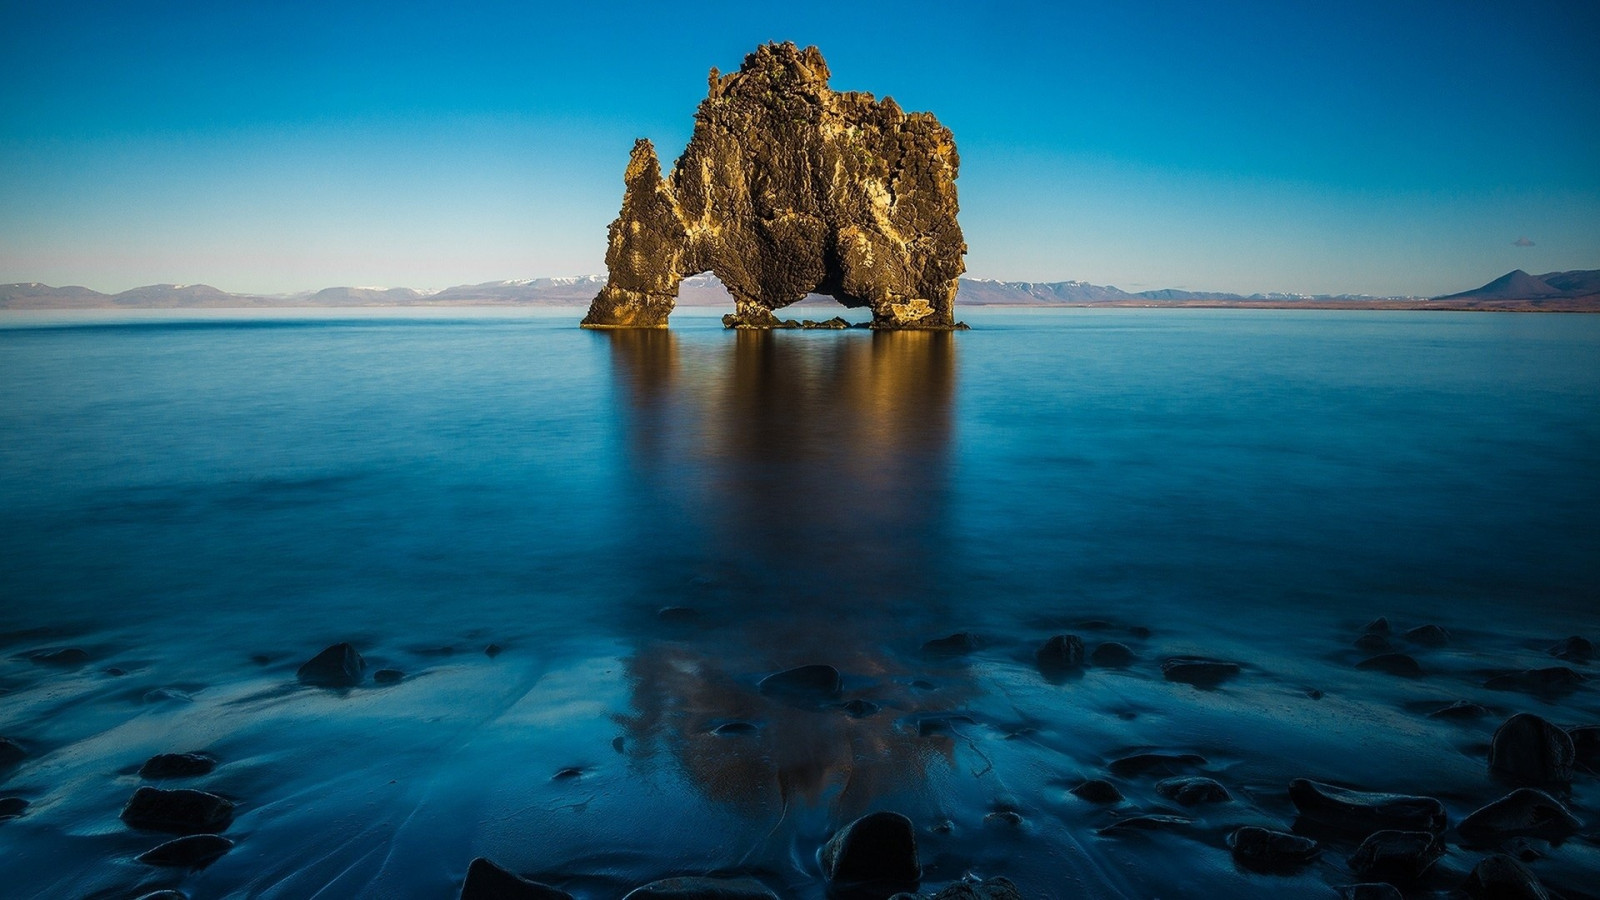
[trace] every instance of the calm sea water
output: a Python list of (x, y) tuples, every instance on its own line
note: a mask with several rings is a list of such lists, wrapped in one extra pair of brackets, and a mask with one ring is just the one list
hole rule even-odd
[[(573, 312), (449, 311), (16, 317), (0, 320), (0, 725), (30, 756), (0, 775), (0, 793), (31, 801), (0, 833), (16, 896), (130, 896), (142, 887), (180, 885), (194, 896), (447, 897), (476, 854), (595, 898), (671, 873), (749, 871), (788, 896), (821, 897), (814, 851), (835, 826), (873, 808), (902, 810), (920, 825), (927, 887), (972, 874), (1012, 876), (1030, 896), (1274, 896), (1349, 882), (1340, 852), (1295, 878), (1265, 880), (1233, 868), (1220, 837), (1237, 824), (1288, 825), (1283, 785), (1297, 775), (1440, 795), (1458, 816), (1500, 793), (1483, 775), (1483, 743), (1502, 715), (1470, 727), (1426, 720), (1419, 711), (1462, 698), (1567, 722), (1600, 721), (1592, 686), (1558, 699), (1483, 691), (1484, 672), (1552, 663), (1543, 648), (1568, 634), (1600, 635), (1600, 317), (1344, 311), (1140, 310), (978, 311), (963, 334), (726, 333), (711, 314), (680, 311), (670, 332), (582, 332)], [(235, 850), (200, 873), (154, 870), (132, 860), (157, 841), (116, 820), (148, 755), (200, 748), (222, 760), (217, 772), (189, 783), (239, 800)], [(1116, 816), (1164, 808), (1147, 783), (1128, 782), (1120, 811), (1088, 807), (1065, 790), (1139, 747), (1200, 752), (1236, 799), (1178, 834), (1097, 835)], [(1450, 628), (1450, 647), (1411, 649), (1429, 675), (1410, 681), (1354, 669), (1353, 637), (1375, 615)], [(770, 702), (754, 686), (774, 670), (820, 661), (844, 672), (846, 693), (882, 707), (864, 718)], [(1063, 630), (1132, 646), (1137, 665), (1052, 685), (1031, 666), (1038, 642)], [(339, 692), (296, 686), (295, 667), (326, 645), (346, 640), (405, 681)], [(1183, 652), (1244, 662), (1245, 674), (1214, 692), (1163, 681), (1157, 662)], [(1565, 847), (1538, 865), (1558, 885), (1595, 870), (1594, 847)], [(968, 657), (930, 658), (921, 644), (958, 631), (978, 638)], [(70, 646), (90, 662), (44, 666), (32, 655)], [(1600, 819), (1592, 778), (1571, 799)]]

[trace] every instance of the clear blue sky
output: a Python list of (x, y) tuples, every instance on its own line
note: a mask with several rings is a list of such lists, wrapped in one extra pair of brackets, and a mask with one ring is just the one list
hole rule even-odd
[(427, 286), (603, 271), (606, 226), (616, 213), (631, 140), (647, 135), (670, 160), (685, 144), (710, 65), (729, 71), (761, 41), (785, 39), (822, 48), (837, 87), (893, 95), (905, 108), (933, 111), (954, 131), (962, 157), (960, 192), (970, 275), (1015, 280), (1084, 280), (1123, 287), (1435, 294), (1472, 287), (1516, 267), (1538, 272), (1600, 265), (1600, 4), (1533, 2), (1156, 3), (906, 5), (844, 4), (508, 4), (28, 2), (0, 1), (0, 282), (39, 281), (115, 291), (150, 282), (205, 282), (233, 291), (285, 292), (340, 284)]

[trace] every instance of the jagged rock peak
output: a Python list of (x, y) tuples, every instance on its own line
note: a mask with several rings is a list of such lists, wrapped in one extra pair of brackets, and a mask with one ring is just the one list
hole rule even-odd
[(772, 312), (815, 293), (832, 296), (848, 307), (870, 307), (875, 328), (953, 328), (953, 304), (966, 248), (956, 217), (959, 160), (952, 134), (930, 113), (906, 113), (889, 97), (880, 101), (867, 92), (833, 92), (827, 65), (817, 48), (770, 42), (747, 56), (737, 72), (725, 75), (712, 67), (689, 145), (665, 177), (650, 141), (636, 141), (627, 167), (621, 213), (609, 230), (608, 279), (582, 323), (588, 327), (665, 327), (683, 278), (711, 271), (734, 297), (736, 309), (723, 320), (728, 327), (769, 328), (781, 324)]

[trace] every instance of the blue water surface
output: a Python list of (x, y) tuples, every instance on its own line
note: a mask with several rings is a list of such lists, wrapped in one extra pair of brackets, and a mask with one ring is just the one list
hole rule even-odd
[[(1550, 665), (1554, 641), (1600, 628), (1600, 316), (1383, 311), (1081, 309), (968, 312), (969, 333), (725, 332), (712, 314), (682, 309), (668, 331), (580, 331), (575, 310), (12, 314), (0, 323), (0, 725), (30, 755), (0, 776), (0, 793), (30, 800), (24, 816), (0, 824), (18, 896), (120, 896), (175, 885), (195, 896), (448, 896), (478, 854), (588, 897), (616, 896), (654, 877), (713, 871), (751, 873), (785, 896), (823, 896), (815, 849), (843, 821), (878, 808), (902, 810), (918, 824), (927, 889), (969, 874), (1011, 876), (1028, 896), (1275, 896), (1349, 882), (1341, 853), (1291, 878), (1268, 880), (1232, 865), (1222, 836), (1241, 823), (1289, 827), (1289, 777), (1446, 795), (1458, 815), (1501, 793), (1483, 772), (1483, 743), (1504, 715), (1529, 709), (1571, 725), (1600, 720), (1592, 685), (1556, 698), (1484, 690), (1492, 672)], [(132, 859), (159, 841), (115, 818), (152, 753), (202, 748), (222, 762), (199, 786), (239, 801), (235, 850), (199, 873), (154, 869)], [(1123, 753), (1155, 747), (1201, 753), (1235, 798), (1222, 812), (1184, 810), (1190, 829), (1125, 838), (1097, 830), (1137, 811), (1171, 811), (1149, 782), (1124, 782), (1125, 806), (1100, 810), (1066, 792)], [(1358, 670), (1352, 640), (1377, 615), (1450, 629), (1448, 647), (1409, 646), (1427, 674), (1411, 680)], [(1054, 683), (1034, 669), (1034, 648), (1062, 631), (1130, 646), (1139, 662)], [(406, 678), (338, 692), (296, 684), (299, 663), (338, 640)], [(845, 678), (838, 702), (797, 708), (760, 694), (761, 677), (809, 662), (836, 665)], [(1163, 680), (1159, 661), (1185, 653), (1241, 662), (1242, 676), (1211, 692)], [(1593, 846), (1568, 846), (1537, 864), (1551, 884), (1580, 884), (1598, 862)], [(1494, 715), (1466, 727), (1422, 714), (1460, 698), (1485, 703)], [(969, 632), (971, 651), (954, 658), (924, 652), (924, 641)], [(1569, 799), (1600, 817), (1592, 778)], [(81, 649), (88, 662), (40, 662), (61, 648)], [(856, 718), (838, 706), (865, 699), (879, 711)]]

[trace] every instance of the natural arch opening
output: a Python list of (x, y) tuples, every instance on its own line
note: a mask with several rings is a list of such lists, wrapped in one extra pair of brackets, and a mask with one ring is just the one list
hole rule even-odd
[[(849, 327), (867, 327), (873, 320), (871, 306), (847, 307), (830, 295), (811, 293), (798, 302), (772, 311), (783, 327), (804, 328), (818, 328), (837, 327), (837, 321), (842, 321)], [(677, 307), (703, 311), (719, 310), (725, 313), (737, 310), (735, 299), (715, 274), (709, 271), (684, 278), (679, 284)]]

